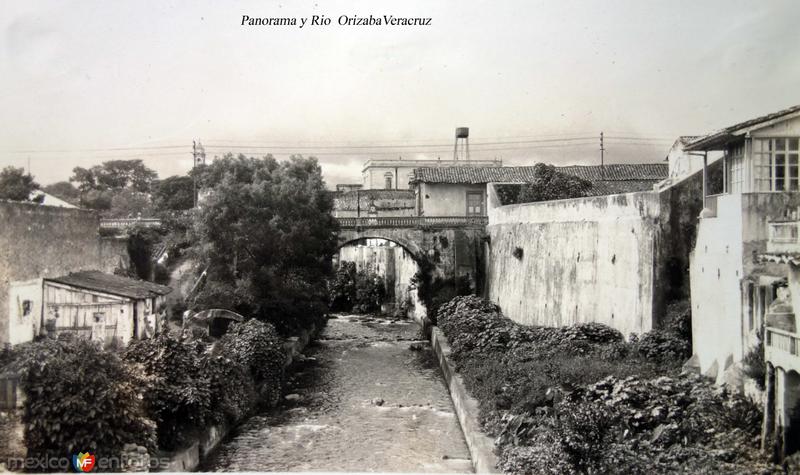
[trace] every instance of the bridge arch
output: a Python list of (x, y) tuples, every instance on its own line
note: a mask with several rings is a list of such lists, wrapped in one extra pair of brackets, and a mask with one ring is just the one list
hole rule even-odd
[(366, 239), (382, 239), (388, 241), (393, 242), (406, 250), (411, 256), (415, 262), (419, 263), (425, 254), (419, 243), (421, 239), (415, 236), (409, 236), (405, 233), (390, 229), (369, 229), (360, 232), (348, 230), (344, 230), (340, 231), (338, 238), (337, 252), (342, 248), (354, 242)]

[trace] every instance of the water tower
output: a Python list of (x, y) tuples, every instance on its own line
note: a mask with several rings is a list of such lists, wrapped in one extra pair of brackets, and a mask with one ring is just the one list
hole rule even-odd
[(454, 161), (463, 160), (469, 160), (469, 127), (457, 127), (455, 131)]

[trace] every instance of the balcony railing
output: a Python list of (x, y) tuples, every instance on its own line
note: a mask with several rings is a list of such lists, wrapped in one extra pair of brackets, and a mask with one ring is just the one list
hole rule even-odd
[(160, 219), (154, 218), (143, 218), (141, 219), (131, 218), (125, 219), (100, 219), (100, 229), (119, 229), (131, 226), (156, 227), (160, 227), (162, 223)]
[(800, 253), (800, 221), (777, 221), (768, 223), (768, 236), (767, 251), (771, 253)]
[(800, 337), (796, 334), (775, 328), (771, 327), (765, 327), (765, 359), (774, 365), (788, 369), (800, 370)]
[(346, 229), (379, 228), (441, 228), (464, 227), (480, 227), (488, 225), (488, 217), (482, 216), (475, 216), (413, 217), (408, 216), (406, 217), (353, 217), (337, 218), (341, 228)]

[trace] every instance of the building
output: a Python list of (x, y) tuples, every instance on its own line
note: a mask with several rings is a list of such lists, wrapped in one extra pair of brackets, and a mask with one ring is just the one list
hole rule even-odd
[(52, 195), (41, 190), (34, 190), (30, 195), (30, 200), (38, 203), (45, 206), (51, 206), (69, 208), (78, 208), (78, 207), (53, 195)]
[(380, 189), (362, 190), (356, 190), (334, 193), (334, 206), (333, 215), (338, 218), (371, 217), (388, 217), (415, 216), (416, 212), (415, 205), (415, 195), (413, 190), (404, 189), (400, 190), (384, 190)]
[[(415, 170), (412, 180), (415, 192), (417, 215), (422, 216), (487, 216), (487, 183), (525, 184), (535, 180), (535, 170), (533, 166), (506, 167), (492, 167), (422, 167)], [(649, 164), (615, 164), (602, 166), (571, 166), (557, 167), (557, 171), (585, 179), (593, 183), (593, 195), (605, 195), (652, 190), (654, 186), (667, 178), (668, 166), (662, 162)]]
[(795, 309), (800, 308), (800, 217), (800, 208), (783, 217), (769, 221), (767, 253), (759, 255), (759, 261), (783, 265), (788, 279), (777, 285), (773, 301), (769, 303), (765, 316), (763, 341), (766, 369), (764, 417), (764, 446), (770, 446), (779, 459), (800, 450), (800, 330), (797, 325)]
[(708, 153), (723, 152), (720, 193), (712, 194), (708, 168), (704, 167), (704, 207), (699, 220), (697, 237), (690, 264), (693, 347), (700, 370), (720, 383), (740, 384), (741, 360), (758, 342), (767, 311), (786, 280), (786, 266), (774, 262), (759, 260), (757, 256), (766, 252), (769, 239), (768, 223), (784, 218), (800, 206), (800, 176), (798, 172), (800, 152), (800, 105), (739, 123), (695, 140), (685, 146), (686, 152), (699, 153), (706, 164)]
[(480, 168), (491, 167), (502, 167), (502, 161), (498, 160), (405, 160), (401, 158), (389, 160), (367, 160), (362, 170), (363, 190), (386, 189), (405, 190), (409, 189), (414, 170), (421, 167), (429, 168), (450, 167), (476, 167)]
[(94, 211), (41, 205), (35, 203), (0, 201), (0, 287), (0, 346), (28, 341), (41, 326), (42, 279), (54, 277), (84, 270), (98, 270), (109, 273), (129, 267), (129, 259), (126, 239), (99, 236), (99, 217)]
[[(99, 341), (106, 345), (116, 344), (125, 345), (132, 339), (139, 339), (153, 336), (161, 330), (158, 314), (162, 313), (166, 295), (172, 291), (169, 287), (153, 283), (95, 271), (82, 271), (58, 277), (43, 279), (42, 316), (44, 332), (56, 334), (71, 333), (78, 337)], [(30, 306), (37, 307), (35, 302)]]

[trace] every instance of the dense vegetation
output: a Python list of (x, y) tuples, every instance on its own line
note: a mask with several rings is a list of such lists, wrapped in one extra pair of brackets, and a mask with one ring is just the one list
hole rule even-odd
[(327, 307), (326, 283), (330, 270), (330, 257), (336, 250), (336, 223), (331, 213), (333, 201), (326, 189), (317, 160), (295, 157), (282, 163), (269, 156), (261, 159), (227, 155), (198, 171), (199, 178), (207, 194), (202, 207), (198, 210), (193, 229), (194, 256), (207, 267), (206, 281), (194, 304), (198, 308), (216, 307), (230, 309), (271, 323), (284, 335), (315, 325), (321, 327)]
[(588, 181), (575, 176), (559, 172), (555, 166), (542, 163), (537, 163), (534, 167), (534, 179), (529, 183), (522, 185), (499, 185), (497, 189), (502, 205), (576, 198), (590, 196), (592, 191), (592, 183)]
[(332, 311), (363, 313), (371, 313), (379, 311), (386, 298), (385, 280), (377, 274), (363, 270), (357, 270), (354, 262), (343, 261), (328, 283), (329, 304)]
[(32, 192), (40, 188), (39, 184), (35, 182), (33, 177), (22, 168), (7, 166), (0, 173), (0, 200), (23, 201), (30, 201)]
[(458, 297), (439, 308), (438, 323), (452, 345), (454, 360), (472, 394), (480, 401), (482, 424), (497, 440), (502, 469), (509, 473), (600, 473), (747, 472), (767, 468), (757, 447), (761, 415), (758, 407), (742, 396), (717, 388), (699, 376), (680, 372), (680, 366), (691, 350), (685, 338), (686, 314), (679, 315), (668, 330), (651, 332), (626, 342), (620, 333), (604, 325), (589, 323), (560, 328), (521, 326), (504, 317), (497, 306), (475, 296)]
[(3, 355), (0, 365), (21, 375), (21, 383), (26, 395), (24, 408), (25, 442), (31, 455), (56, 457), (86, 449), (99, 457), (119, 456), (125, 444), (136, 444), (149, 449), (174, 450), (183, 446), (196, 434), (211, 423), (234, 423), (249, 414), (259, 403), (274, 404), (281, 393), (286, 355), (275, 329), (268, 324), (252, 319), (232, 326), (229, 333), (219, 341), (212, 352), (203, 344), (164, 333), (153, 339), (134, 341), (121, 353), (103, 349), (94, 342), (79, 340), (43, 340), (18, 346)]

